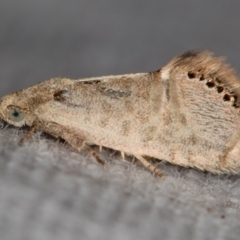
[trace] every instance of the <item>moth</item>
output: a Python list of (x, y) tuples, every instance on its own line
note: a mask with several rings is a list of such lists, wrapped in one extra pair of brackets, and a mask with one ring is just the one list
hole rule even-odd
[(0, 100), (0, 117), (8, 123), (17, 127), (30, 126), (30, 130), (20, 142), (30, 137), (37, 131), (43, 131), (57, 138), (62, 138), (80, 152), (86, 146), (97, 145), (117, 150), (124, 154), (132, 155), (137, 159), (154, 174), (161, 175), (160, 169), (156, 168), (153, 163), (149, 161), (149, 157), (186, 167), (190, 167), (215, 173), (240, 173), (240, 83), (233, 70), (224, 62), (223, 58), (215, 57), (210, 51), (189, 51), (176, 57), (165, 66), (159, 70), (147, 73), (141, 73), (98, 77), (75, 80), (64, 78), (54, 78), (40, 83), (32, 87), (7, 95)]

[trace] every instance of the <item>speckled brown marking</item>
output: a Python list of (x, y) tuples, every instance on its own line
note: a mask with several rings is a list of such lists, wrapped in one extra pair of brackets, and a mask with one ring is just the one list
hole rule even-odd
[(108, 103), (105, 101), (101, 103), (101, 107), (102, 111), (108, 115), (110, 117), (112, 110), (112, 105)]
[(101, 128), (103, 128), (107, 126), (109, 121), (108, 118), (104, 118), (100, 119), (98, 123)]
[(145, 144), (146, 143), (153, 140), (154, 139), (156, 134), (157, 128), (156, 126), (150, 126), (148, 127), (144, 129), (143, 128), (142, 136), (143, 136), (142, 140)]
[(161, 120), (162, 121), (164, 125), (168, 125), (172, 123), (172, 114), (168, 113), (164, 113)]
[(127, 112), (134, 112), (135, 107), (133, 105), (131, 101), (132, 100), (127, 100), (126, 98), (126, 101), (124, 103), (124, 110), (125, 108)]
[(139, 85), (140, 91), (135, 95), (141, 99), (145, 100), (149, 100), (150, 99), (150, 95), (151, 93), (149, 91), (150, 87), (150, 83), (146, 81), (141, 81), (140, 83), (139, 81)]
[(122, 134), (120, 135), (127, 136), (128, 136), (129, 133), (131, 128), (131, 122), (128, 120), (124, 120), (122, 124), (122, 128), (120, 133)]
[(136, 115), (136, 119), (142, 124), (147, 123), (149, 120), (149, 115), (144, 112), (140, 110), (135, 113)]
[(161, 108), (161, 99), (162, 95), (159, 91), (159, 94), (158, 94), (152, 98), (153, 106), (152, 111), (156, 114), (158, 114), (160, 112)]
[(196, 145), (198, 143), (198, 139), (193, 133), (189, 138), (189, 143), (192, 145)]
[(184, 114), (180, 114), (179, 119), (180, 117), (180, 121), (183, 125), (187, 125), (187, 123), (186, 116)]
[(165, 90), (166, 98), (169, 103), (170, 99), (170, 85), (169, 81), (165, 81), (164, 84), (165, 82), (164, 86), (165, 84)]

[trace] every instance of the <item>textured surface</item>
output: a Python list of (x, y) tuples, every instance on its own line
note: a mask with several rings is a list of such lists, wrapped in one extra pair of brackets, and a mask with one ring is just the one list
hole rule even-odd
[[(193, 170), (162, 164), (163, 171), (168, 177), (163, 181), (156, 180), (143, 168), (121, 161), (119, 155), (104, 151), (102, 157), (108, 161), (104, 169), (84, 152), (81, 156), (68, 146), (44, 137), (39, 141), (37, 136), (31, 144), (27, 143), (22, 148), (17, 147), (18, 133), (15, 129), (3, 129), (0, 133), (0, 227), (1, 239), (37, 240), (54, 239), (135, 239), (197, 239), (239, 239), (240, 201), (240, 176), (217, 176)], [(65, 77), (75, 78), (148, 71), (157, 69), (176, 55), (193, 48), (210, 49), (218, 54), (227, 56), (229, 62), (240, 72), (239, 57), (239, 2), (230, 2), (224, 1), (217, 3), (205, 0), (197, 2), (184, 0), (180, 1), (175, 0), (165, 1), (154, 0), (150, 3), (144, 0), (102, 1), (63, 1), (59, 0), (47, 1), (30, 1), (2, 0), (0, 10), (0, 63), (1, 96), (52, 77)]]
[(159, 239), (160, 235), (162, 239), (238, 239), (240, 232), (239, 220), (240, 216), (239, 206), (240, 202), (240, 191), (239, 187), (240, 181), (238, 176), (218, 176), (164, 164), (160, 164), (164, 172), (167, 176), (165, 180), (156, 179), (141, 167), (121, 160), (119, 155), (105, 150), (101, 156), (108, 163), (103, 167), (85, 153), (80, 155), (67, 146), (52, 140), (40, 139), (37, 135), (32, 143), (26, 143), (22, 148), (16, 145), (17, 138), (15, 130), (1, 130), (0, 159), (0, 225), (1, 239), (70, 239), (103, 239)]

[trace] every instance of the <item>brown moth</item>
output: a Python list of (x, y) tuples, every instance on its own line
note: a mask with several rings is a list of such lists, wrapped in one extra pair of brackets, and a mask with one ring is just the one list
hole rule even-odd
[(165, 160), (174, 164), (206, 170), (215, 173), (240, 173), (240, 83), (233, 70), (223, 63), (223, 59), (214, 57), (207, 51), (189, 51), (175, 58), (163, 68), (154, 72), (98, 77), (76, 80), (64, 78), (56, 78), (45, 81), (34, 86), (3, 97), (0, 103), (0, 117), (10, 124), (19, 127), (26, 125), (30, 126), (30, 130), (22, 140), (31, 136), (34, 131), (43, 131), (66, 140), (69, 144), (80, 151), (86, 145), (97, 145), (118, 150), (124, 153), (134, 156), (155, 174), (161, 175), (160, 170), (148, 161), (147, 157)]

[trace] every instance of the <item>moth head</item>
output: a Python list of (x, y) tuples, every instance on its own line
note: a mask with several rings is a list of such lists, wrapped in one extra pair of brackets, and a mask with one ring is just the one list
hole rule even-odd
[(21, 96), (20, 98), (17, 93), (13, 93), (6, 96), (1, 99), (0, 104), (0, 117), (5, 121), (10, 124), (15, 126), (20, 127), (24, 125), (31, 125), (31, 124), (34, 120), (33, 116), (30, 114), (29, 109), (25, 103), (21, 100)]

